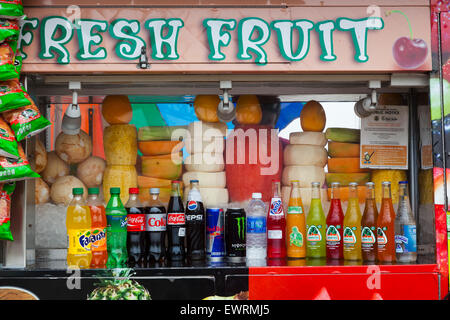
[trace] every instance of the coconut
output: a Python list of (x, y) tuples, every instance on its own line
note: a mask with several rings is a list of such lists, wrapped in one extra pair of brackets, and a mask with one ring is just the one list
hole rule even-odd
[(50, 188), (44, 180), (40, 178), (36, 178), (35, 181), (35, 204), (39, 204), (46, 203), (49, 201), (50, 197)]
[(74, 176), (65, 176), (63, 177), (59, 177), (51, 187), (50, 196), (53, 202), (57, 204), (61, 204), (68, 205), (73, 198), (72, 191), (73, 188), (84, 188), (83, 198), (86, 199), (87, 195), (87, 189), (81, 180), (80, 180)]
[(36, 139), (35, 158), (35, 172), (40, 173), (44, 170), (47, 164), (47, 153), (45, 148), (42, 142), (38, 139)]
[(97, 187), (101, 185), (103, 179), (103, 175), (106, 165), (105, 160), (99, 157), (91, 156), (79, 164), (77, 168), (77, 177), (88, 187)]
[(70, 164), (82, 162), (90, 156), (92, 151), (92, 144), (91, 139), (88, 134), (81, 130), (80, 129), (80, 133), (75, 135), (69, 135), (61, 132), (56, 139), (55, 144), (55, 149), (57, 154), (61, 159)]
[(44, 170), (42, 171), (41, 176), (45, 182), (46, 182), (50, 185), (54, 183), (58, 177), (67, 176), (70, 171), (69, 165), (60, 158), (58, 156), (55, 151), (52, 151), (47, 154), (47, 164)]

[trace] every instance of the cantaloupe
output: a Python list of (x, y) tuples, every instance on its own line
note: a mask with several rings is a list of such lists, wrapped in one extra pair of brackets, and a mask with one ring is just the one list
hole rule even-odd
[(181, 176), (182, 170), (182, 164), (177, 155), (174, 159), (172, 156), (177, 154), (169, 154), (171, 155), (153, 156), (141, 156), (141, 169), (142, 175), (149, 177), (174, 180), (177, 179)]
[(333, 158), (340, 158), (345, 157), (343, 158), (354, 157), (359, 157), (360, 155), (360, 144), (356, 143), (349, 143), (341, 142), (329, 141), (328, 144), (328, 155)]
[(328, 157), (326, 149), (320, 146), (312, 145), (290, 145), (285, 146), (283, 158), (285, 166), (298, 165), (315, 166), (323, 168), (327, 163)]
[(179, 152), (181, 151), (184, 145), (183, 141), (166, 141), (160, 140), (158, 141), (138, 141), (138, 147), (139, 151), (145, 156), (161, 155)]
[(291, 181), (295, 180), (299, 180), (299, 185), (304, 188), (307, 187), (311, 187), (311, 182), (318, 182), (322, 185), (325, 180), (325, 173), (323, 167), (311, 166), (285, 166), (282, 173), (282, 186), (291, 186)]
[(135, 165), (137, 157), (137, 131), (135, 125), (123, 124), (116, 124), (104, 128), (103, 139), (105, 156), (107, 165)]
[[(227, 186), (231, 202), (240, 202), (250, 200), (253, 192), (262, 192), (262, 201), (269, 202), (272, 195), (272, 179), (280, 180), (283, 166), (283, 157), (282, 146), (276, 130), (273, 127), (264, 125), (237, 125), (234, 132), (229, 134), (226, 139), (225, 162), (226, 160), (225, 168), (227, 180)], [(243, 141), (245, 136), (249, 136), (253, 135), (254, 144), (250, 147), (248, 141), (244, 144), (236, 142), (239, 140)], [(262, 157), (265, 153), (268, 157)], [(263, 152), (264, 148), (268, 152)]]
[(110, 188), (115, 187), (120, 187), (120, 197), (123, 204), (125, 205), (128, 200), (129, 196), (129, 188), (133, 188), (137, 187), (137, 172), (135, 166), (129, 166), (115, 165), (113, 166), (107, 166), (104, 172), (103, 179), (103, 188), (105, 203), (107, 204), (110, 198)]
[(357, 185), (362, 185), (370, 181), (371, 176), (370, 172), (367, 173), (326, 173), (326, 181), (328, 186), (330, 187), (331, 183), (335, 182), (339, 182), (342, 186), (348, 186), (350, 182), (355, 182), (359, 184)]
[(358, 157), (351, 157), (353, 158), (347, 157), (349, 158), (332, 158), (328, 159), (328, 172), (331, 173), (356, 173), (369, 172), (369, 169), (366, 169), (360, 168), (360, 158)]
[[(357, 188), (358, 198), (360, 203), (364, 203), (367, 195), (367, 190), (366, 186), (358, 186)], [(348, 201), (349, 191), (349, 187), (340, 187), (340, 197), (341, 201)], [(327, 190), (327, 196), (329, 201), (331, 201), (331, 188), (330, 186)]]
[(290, 144), (294, 144), (305, 145), (303, 144), (311, 145), (315, 145), (324, 147), (327, 143), (327, 139), (325, 137), (325, 133), (321, 132), (303, 131), (305, 132), (291, 132), (289, 136), (289, 142)]

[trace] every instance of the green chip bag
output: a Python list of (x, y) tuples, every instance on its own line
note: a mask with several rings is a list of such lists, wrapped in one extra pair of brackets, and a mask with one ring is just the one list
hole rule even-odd
[(14, 19), (18, 19), (24, 15), (24, 12), (21, 0), (0, 0), (0, 17)]
[(14, 134), (12, 130), (4, 120), (0, 116), (0, 156), (18, 159), (20, 158), (17, 141)]
[(29, 99), (30, 105), (16, 109), (10, 110), (2, 113), (4, 120), (9, 124), (11, 128), (14, 133), (16, 140), (19, 141), (37, 134), (50, 126), (51, 122), (41, 115), (41, 114), (31, 98), (26, 92), (25, 96)]
[(17, 79), (13, 79), (15, 80), (0, 81), (0, 112), (3, 112), (9, 110), (15, 109), (26, 106), (30, 104), (29, 100), (25, 97), (25, 89), (22, 87)]
[(21, 71), (22, 67), (23, 59), (21, 55), (19, 49), (16, 53), (16, 55), (14, 61), (14, 65), (15, 71), (17, 74), (16, 78), (20, 78)]
[(19, 36), (20, 29), (19, 24), (17, 20), (12, 20), (1, 18), (0, 19), (0, 42), (13, 40), (17, 41)]
[(17, 41), (13, 41), (9, 42), (4, 42), (0, 43), (0, 81), (15, 79), (19, 78), (14, 64), (15, 57), (15, 53), (17, 48)]
[(0, 157), (0, 182), (8, 182), (27, 179), (32, 178), (40, 177), (41, 176), (32, 170), (23, 150), (19, 143), (18, 148), (20, 158), (18, 159), (11, 158), (5, 157)]
[(0, 240), (6, 240), (13, 241), (13, 239), (10, 227), (10, 220), (11, 200), (11, 196), (14, 191), (15, 187), (15, 182), (8, 183), (4, 183), (0, 191)]

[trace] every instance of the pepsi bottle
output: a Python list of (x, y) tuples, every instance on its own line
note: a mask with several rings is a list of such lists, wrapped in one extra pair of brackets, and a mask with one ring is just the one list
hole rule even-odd
[(205, 259), (205, 212), (201, 196), (198, 185), (199, 185), (198, 180), (190, 180), (190, 190), (187, 199), (185, 216), (186, 218), (186, 236), (187, 254), (187, 258), (189, 261), (196, 260), (201, 260)]

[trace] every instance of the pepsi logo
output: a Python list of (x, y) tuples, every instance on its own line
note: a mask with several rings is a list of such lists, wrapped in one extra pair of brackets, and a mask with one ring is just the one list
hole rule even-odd
[(196, 201), (192, 200), (190, 200), (189, 202), (188, 200), (187, 207), (189, 210), (193, 210), (197, 209), (197, 205), (198, 206)]

